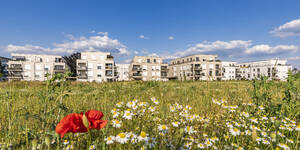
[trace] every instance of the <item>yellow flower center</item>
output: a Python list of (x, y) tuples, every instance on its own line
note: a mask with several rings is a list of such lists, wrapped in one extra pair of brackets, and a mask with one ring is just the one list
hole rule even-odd
[(165, 130), (166, 130), (167, 126), (166, 128), (166, 125), (162, 125), (162, 129)]
[(236, 128), (234, 128), (234, 131), (236, 132), (240, 131)]
[(140, 135), (141, 137), (145, 138), (146, 136), (146, 134), (143, 130)]
[(117, 135), (121, 138), (125, 138), (127, 136), (123, 133), (121, 133)]

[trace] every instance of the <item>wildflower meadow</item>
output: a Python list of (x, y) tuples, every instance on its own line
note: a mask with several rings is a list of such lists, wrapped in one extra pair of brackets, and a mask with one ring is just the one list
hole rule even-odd
[(66, 81), (62, 78), (56, 78), (43, 82), (8, 82), (0, 83), (0, 149), (88, 149), (202, 149), (263, 149), (299, 149), (300, 123), (300, 80), (290, 75), (286, 82), (268, 80), (264, 78), (251, 81), (179, 81), (157, 82), (153, 81), (145, 82), (136, 81), (105, 83), (86, 83)]

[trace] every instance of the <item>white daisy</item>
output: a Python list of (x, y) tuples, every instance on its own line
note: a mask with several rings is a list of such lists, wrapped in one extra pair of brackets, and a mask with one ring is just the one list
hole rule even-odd
[(115, 138), (117, 142), (122, 143), (120, 144), (124, 144), (127, 143), (129, 139), (127, 134), (125, 133), (119, 133)]
[(147, 133), (143, 131), (141, 131), (140, 135), (137, 137), (138, 141), (147, 141), (148, 140)]
[(196, 132), (193, 128), (192, 126), (186, 126), (185, 131), (186, 133), (191, 134), (195, 133)]
[(234, 136), (240, 135), (240, 130), (237, 128), (231, 128), (230, 131), (230, 133)]
[(112, 119), (113, 127), (118, 128), (120, 128), (122, 124), (122, 121), (121, 121), (114, 119), (113, 121)]
[(176, 121), (177, 122), (172, 122), (172, 124), (174, 127), (178, 127), (180, 124), (180, 122)]
[(128, 120), (131, 120), (133, 115), (134, 114), (130, 111), (126, 110), (127, 111), (124, 111), (123, 119), (124, 118)]
[(104, 139), (106, 142), (106, 144), (113, 144), (115, 139), (115, 137), (114, 136), (110, 136)]

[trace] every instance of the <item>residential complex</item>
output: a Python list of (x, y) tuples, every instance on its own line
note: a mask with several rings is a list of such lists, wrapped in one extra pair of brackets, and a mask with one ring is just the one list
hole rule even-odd
[(235, 80), (236, 78), (236, 71), (238, 67), (237, 62), (233, 62), (227, 61), (223, 62), (222, 60), (222, 80)]
[(193, 56), (188, 56), (171, 60), (171, 62), (169, 66), (169, 78), (171, 79), (186, 80), (221, 80), (222, 76), (222, 65), (221, 61), (217, 59), (217, 55), (191, 55)]
[(272, 59), (270, 60), (260, 61), (244, 63), (240, 64), (239, 65), (237, 73), (238, 77), (237, 79), (246, 79), (250, 80), (259, 78), (263, 76), (265, 76), (269, 78), (269, 79), (286, 80), (286, 79), (288, 75), (288, 71), (290, 71), (292, 70), (292, 66), (288, 64), (287, 65), (287, 60)]
[(47, 75), (51, 75), (65, 72), (66, 66), (61, 56), (49, 55), (24, 54), (17, 54), (13, 53), (12, 55), (12, 59), (8, 61), (7, 65), (8, 79), (9, 80), (16, 80), (37, 81), (43, 81), (47, 79)]
[[(134, 57), (130, 64), (115, 64), (114, 58), (109, 52), (81, 52), (81, 58), (76, 60), (77, 81), (93, 81), (97, 82), (114, 81), (142, 80), (146, 81), (153, 80), (157, 81), (178, 80), (248, 80), (257, 79), (263, 76), (265, 76), (271, 79), (286, 80), (288, 75), (288, 71), (292, 70), (292, 65), (287, 64), (287, 60), (274, 59), (262, 61), (250, 62), (238, 64), (237, 62), (225, 61), (221, 61), (217, 59), (217, 55), (193, 55), (171, 60), (169, 64), (163, 62), (163, 58), (154, 56), (134, 56)], [(0, 58), (1, 63), (5, 69), (3, 72), (4, 76), (0, 80), (15, 80), (38, 81), (43, 81), (47, 79), (47, 75), (60, 74), (64, 73), (66, 69), (66, 66), (61, 56), (49, 55), (21, 54), (12, 53), (12, 59), (1, 57)]]
[(168, 65), (167, 63), (163, 63), (163, 58), (154, 56), (135, 56), (132, 61), (129, 67), (129, 78), (132, 80), (142, 80), (146, 81), (149, 80), (153, 80), (160, 81), (160, 80), (164, 81), (168, 80)]
[(93, 81), (97, 82), (110, 81), (116, 81), (117, 72), (115, 65), (114, 58), (110, 53), (106, 52), (82, 52), (81, 55), (81, 59), (77, 59), (76, 65), (77, 67), (77, 80), (80, 81), (88, 81), (92, 82)]
[(116, 64), (117, 74), (117, 81), (128, 81), (129, 79), (129, 65), (131, 64)]

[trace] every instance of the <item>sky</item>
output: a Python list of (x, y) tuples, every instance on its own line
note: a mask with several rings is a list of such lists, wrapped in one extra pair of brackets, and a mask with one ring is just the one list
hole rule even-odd
[(300, 0), (294, 0), (170, 0), (84, 0), (10, 0), (8, 1), (0, 1), (0, 56), (10, 57), (10, 53), (26, 53), (66, 55), (76, 52), (89, 51), (102, 51), (111, 52), (117, 63), (129, 63), (134, 55), (145, 56), (160, 56), (168, 60), (194, 54), (216, 54), (222, 61), (230, 61), (245, 62), (270, 59), (274, 58), (287, 59), (289, 64), (300, 69)]

